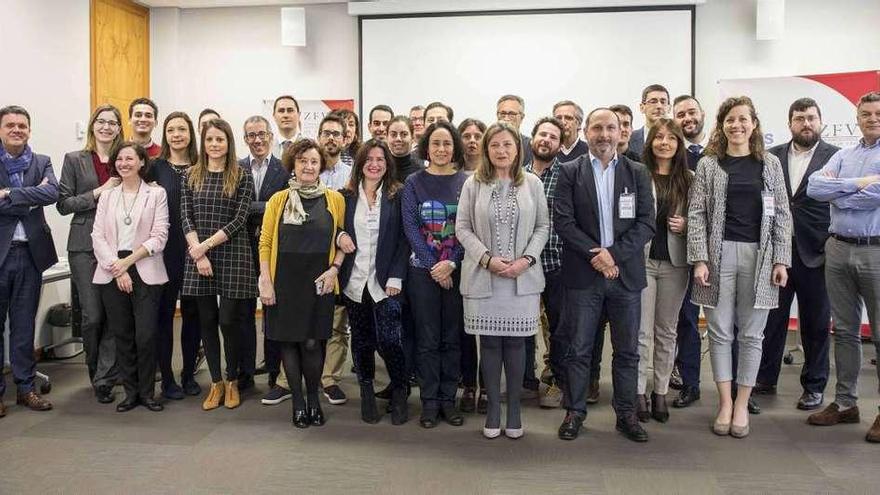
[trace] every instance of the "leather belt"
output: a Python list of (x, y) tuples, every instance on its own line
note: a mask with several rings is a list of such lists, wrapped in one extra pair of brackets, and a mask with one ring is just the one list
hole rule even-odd
[(12, 241), (11, 242), (11, 247), (28, 247), (28, 242), (26, 241), (20, 241), (14, 240)]
[(860, 245), (880, 245), (880, 236), (858, 237), (847, 237), (836, 234), (832, 234), (833, 237), (838, 240), (849, 244)]

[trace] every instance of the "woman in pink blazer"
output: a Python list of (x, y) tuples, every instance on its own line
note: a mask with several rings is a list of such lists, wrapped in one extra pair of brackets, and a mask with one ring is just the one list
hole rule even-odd
[(161, 187), (148, 185), (144, 180), (148, 170), (147, 154), (144, 148), (134, 142), (123, 142), (112, 154), (109, 162), (115, 165), (110, 173), (121, 178), (121, 183), (99, 197), (92, 235), (94, 254), (98, 262), (92, 282), (98, 285), (107, 314), (109, 328), (115, 329), (117, 361), (126, 394), (126, 399), (117, 405), (117, 412), (126, 412), (141, 404), (151, 411), (161, 411), (164, 407), (154, 400), (154, 378), (156, 369), (155, 342), (159, 303), (163, 286), (168, 279), (161, 253), (166, 244), (169, 226), (166, 191)]

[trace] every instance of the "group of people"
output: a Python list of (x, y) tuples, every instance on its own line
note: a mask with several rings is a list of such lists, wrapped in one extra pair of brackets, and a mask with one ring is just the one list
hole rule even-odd
[[(645, 87), (639, 106), (646, 126), (632, 131), (633, 110), (623, 104), (597, 108), (586, 114), (574, 101), (561, 100), (523, 136), (524, 100), (516, 95), (501, 96), (492, 125), (469, 118), (454, 126), (452, 108), (438, 101), (399, 116), (387, 105), (372, 107), (364, 124), (372, 138), (362, 143), (359, 116), (347, 109), (333, 110), (321, 120), (316, 141), (301, 135), (298, 100), (286, 94), (273, 102), (274, 126), (259, 114), (246, 119), (241, 130), (249, 153), (239, 161), (232, 126), (214, 110), (204, 109), (195, 125), (185, 112), (168, 113), (161, 128), (161, 145), (151, 141), (159, 113), (155, 102), (141, 97), (130, 104), (131, 137), (125, 140), (120, 109), (102, 104), (91, 115), (84, 149), (65, 154), (59, 182), (49, 159), (30, 150), (31, 115), (19, 105), (0, 108), (0, 313), (10, 316), (10, 355), (18, 402), (36, 411), (53, 405), (34, 391), (34, 324), (42, 272), (58, 260), (42, 207), (55, 204), (62, 215), (72, 215), (67, 247), (75, 312), (81, 326), (89, 375), (98, 403), (115, 403), (114, 386), (121, 382), (125, 395), (115, 406), (122, 413), (140, 405), (160, 412), (154, 382), (158, 368), (164, 399), (204, 395), (202, 409), (236, 408), (256, 376), (257, 298), (261, 302), (268, 406), (291, 399), (293, 426), (304, 428), (326, 423), (319, 393), (334, 405), (348, 400), (339, 386), (350, 344), (364, 422), (377, 424), (387, 410), (394, 425), (408, 422), (411, 386), (418, 385), (421, 427), (464, 424), (464, 413), (485, 412), (484, 437), (522, 438), (521, 399), (538, 398), (542, 407), (566, 409), (558, 438), (577, 439), (590, 403), (596, 403), (606, 324), (613, 349), (611, 368), (616, 429), (632, 441), (648, 441), (643, 422), (668, 422), (670, 407), (685, 408), (700, 399), (700, 306), (705, 314), (718, 406), (710, 431), (739, 438), (749, 435), (749, 414), (760, 412), (751, 395), (776, 393), (793, 297), (797, 295), (805, 358), (798, 409), (820, 410), (829, 373), (829, 338), (833, 316), (837, 384), (834, 402), (806, 419), (815, 426), (858, 422), (861, 307), (867, 306), (875, 348), (880, 349), (880, 275), (880, 92), (867, 93), (858, 101), (856, 118), (863, 136), (857, 145), (841, 150), (823, 141), (821, 109), (812, 98), (795, 99), (789, 110), (790, 141), (767, 150), (754, 104), (745, 96), (723, 100), (710, 133), (699, 101), (688, 94), (673, 99), (661, 84)], [(182, 369), (176, 377), (172, 368), (173, 322), (180, 301)], [(205, 394), (194, 378), (200, 345), (204, 350), (212, 383)], [(384, 360), (390, 386), (375, 391), (376, 352)], [(536, 376), (536, 337), (540, 333), (545, 341), (544, 370)], [(880, 414), (865, 438), (880, 443)], [(666, 400), (672, 385), (681, 389), (677, 398)]]

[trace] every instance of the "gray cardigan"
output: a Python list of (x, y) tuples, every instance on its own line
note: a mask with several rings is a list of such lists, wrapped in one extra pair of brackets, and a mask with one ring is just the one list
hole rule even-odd
[[(490, 198), (494, 184), (480, 183), (473, 174), (466, 181), (460, 194), (455, 229), (456, 236), (466, 252), (462, 264), (460, 290), (463, 296), (478, 298), (492, 296), (491, 272), (479, 264), (480, 259), (492, 243), (490, 220)], [(525, 173), (523, 183), (518, 187), (516, 196), (518, 213), (514, 251), (516, 257), (531, 255), (537, 260), (536, 264), (525, 271), (516, 279), (517, 295), (540, 294), (544, 290), (545, 280), (540, 261), (540, 255), (548, 239), (550, 226), (548, 207), (541, 180), (533, 174)]]
[[(708, 263), (710, 284), (707, 288), (694, 283), (692, 293), (692, 303), (715, 308), (719, 295), (719, 270), (725, 222), (727, 199), (727, 174), (721, 167), (716, 157), (706, 156), (699, 161), (691, 190), (688, 217), (688, 262), (692, 264), (700, 261)], [(775, 216), (762, 215), (755, 278), (755, 309), (772, 309), (778, 306), (778, 287), (772, 284), (771, 277), (773, 266), (778, 263), (789, 267), (791, 263), (792, 218), (790, 212), (784, 177), (779, 160), (772, 154), (765, 152), (763, 172), (764, 189), (774, 195)]]

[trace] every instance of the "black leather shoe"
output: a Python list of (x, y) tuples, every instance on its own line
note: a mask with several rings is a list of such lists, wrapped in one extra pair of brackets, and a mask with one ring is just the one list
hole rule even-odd
[(749, 414), (756, 415), (762, 414), (761, 413), (761, 409), (751, 396), (747, 402), (747, 407)]
[(292, 421), (293, 425), (298, 428), (304, 429), (309, 427), (309, 419), (307, 413), (305, 409), (295, 409), (293, 412)]
[(753, 388), (752, 393), (758, 395), (777, 395), (777, 385), (758, 383), (757, 382)]
[(390, 384), (378, 392), (375, 393), (375, 397), (379, 399), (386, 400), (390, 400), (392, 395), (392, 388)]
[(487, 394), (484, 389), (480, 389), (479, 395), (477, 401), (477, 413), (483, 415), (487, 414), (488, 404)]
[(319, 404), (315, 404), (313, 407), (311, 404), (308, 407), (308, 411), (309, 423), (313, 426), (322, 426), (326, 423), (326, 419), (322, 410)]
[(635, 442), (648, 442), (648, 434), (642, 427), (635, 416), (631, 416), (626, 418), (618, 418), (616, 425), (616, 429), (629, 439)]
[(824, 400), (824, 393), (818, 393), (804, 392), (800, 398), (797, 404), (797, 408), (801, 410), (811, 410), (818, 409), (823, 404)]
[(409, 418), (407, 401), (408, 395), (408, 387), (406, 388), (397, 388), (393, 390), (392, 399), (389, 404), (391, 407), (391, 420), (393, 425), (401, 425), (407, 422)]
[(181, 400), (185, 397), (183, 389), (175, 382), (171, 381), (172, 382), (163, 383), (161, 387), (163, 397), (170, 400)]
[(420, 417), (419, 422), (420, 426), (426, 429), (430, 429), (437, 426), (438, 422), (439, 411), (435, 410), (427, 410), (423, 409)]
[(158, 412), (164, 410), (164, 406), (158, 402), (151, 398), (141, 400), (141, 405), (142, 405), (149, 410), (154, 412)]
[(239, 392), (245, 391), (254, 387), (255, 383), (253, 376), (243, 375), (238, 378), (237, 385)]
[(455, 408), (453, 404), (449, 403), (444, 403), (441, 407), (440, 414), (450, 426), (462, 426), (464, 422), (464, 418)]
[(676, 408), (684, 408), (689, 406), (700, 399), (700, 391), (698, 388), (691, 386), (684, 386), (681, 390), (678, 397), (674, 399), (672, 405)]
[(116, 412), (127, 412), (137, 407), (141, 403), (137, 397), (126, 397), (126, 399), (119, 403), (116, 407)]
[(666, 423), (669, 418), (669, 413), (665, 395), (659, 395), (655, 393), (651, 393), (651, 415), (657, 422)]
[(640, 422), (648, 422), (651, 416), (650, 410), (646, 395), (640, 394), (637, 397), (637, 417)]
[(476, 408), (476, 396), (477, 392), (475, 387), (465, 387), (462, 393), (459, 404), (459, 408), (462, 413), (473, 413)]
[(114, 398), (111, 386), (105, 385), (101, 385), (95, 388), (95, 395), (98, 402), (104, 404), (108, 404), (114, 402)]
[(577, 438), (581, 427), (586, 417), (573, 412), (568, 412), (558, 430), (558, 437), (563, 440), (573, 440)]
[(184, 393), (189, 396), (198, 396), (202, 394), (202, 389), (194, 379), (191, 376), (190, 378), (182, 381), (182, 388)]

